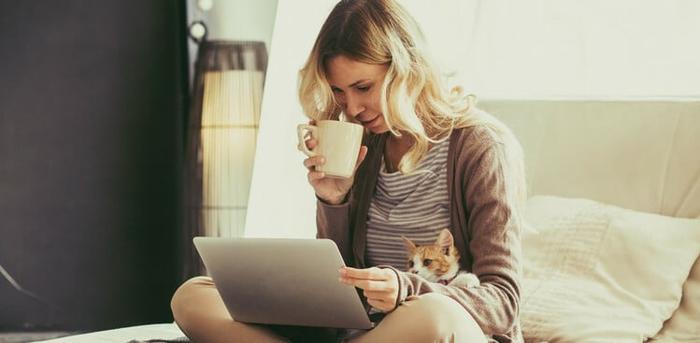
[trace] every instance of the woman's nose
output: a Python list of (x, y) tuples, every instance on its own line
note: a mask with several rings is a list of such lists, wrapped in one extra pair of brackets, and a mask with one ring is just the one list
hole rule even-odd
[(349, 116), (353, 118), (354, 118), (365, 110), (365, 109), (360, 103), (357, 99), (348, 96), (346, 100), (345, 113)]

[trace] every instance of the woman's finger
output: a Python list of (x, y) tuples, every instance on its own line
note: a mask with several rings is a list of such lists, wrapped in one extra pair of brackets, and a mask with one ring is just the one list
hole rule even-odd
[(342, 267), (341, 270), (341, 276), (355, 279), (374, 280), (388, 280), (392, 277), (389, 273), (393, 274), (393, 272), (389, 270), (375, 267), (363, 269), (359, 269), (348, 267)]
[(317, 156), (310, 157), (304, 160), (303, 163), (306, 168), (313, 171), (313, 167), (323, 165), (325, 162), (325, 158), (319, 155)]
[(307, 175), (308, 181), (310, 182), (314, 182), (325, 177), (326, 176), (324, 172), (313, 171), (309, 171), (309, 172)]
[(367, 280), (359, 279), (351, 279), (354, 286), (358, 288), (362, 289), (366, 291), (381, 292), (392, 292), (394, 291), (392, 287), (390, 287), (388, 283), (384, 281)]
[(306, 140), (305, 142), (308, 149), (312, 150), (316, 147), (318, 143), (316, 139), (311, 138), (311, 139)]
[(380, 298), (367, 298), (367, 299), (369, 303), (373, 303), (382, 305), (386, 305), (386, 301)]
[(366, 291), (363, 291), (364, 296), (369, 299), (376, 299), (384, 301), (388, 301), (393, 299), (394, 298), (392, 293), (391, 292), (379, 291), (370, 291), (364, 290)]
[(387, 303), (379, 300), (373, 299), (368, 299), (368, 304), (374, 308), (383, 312), (385, 312), (391, 310), (391, 309)]

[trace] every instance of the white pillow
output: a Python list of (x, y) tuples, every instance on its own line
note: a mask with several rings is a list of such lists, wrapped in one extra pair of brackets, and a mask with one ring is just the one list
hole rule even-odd
[(678, 306), (681, 299), (683, 285), (693, 264), (700, 254), (700, 220), (676, 218), (628, 210), (585, 199), (571, 199), (549, 196), (536, 196), (527, 201), (526, 219), (538, 232), (523, 232), (523, 289), (521, 299), (521, 320), (526, 341), (575, 342), (641, 342), (655, 335)]
[(700, 258), (698, 258), (691, 270), (690, 274), (683, 287), (683, 297), (679, 306), (673, 314), (670, 319), (665, 322), (662, 329), (652, 340), (652, 342), (700, 342)]

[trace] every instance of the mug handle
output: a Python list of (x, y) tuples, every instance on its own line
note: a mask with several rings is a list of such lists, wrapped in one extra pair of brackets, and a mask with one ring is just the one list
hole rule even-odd
[(310, 157), (316, 156), (318, 154), (314, 151), (309, 149), (308, 148), (305, 143), (307, 138), (306, 133), (310, 133), (311, 137), (317, 139), (317, 131), (318, 127), (313, 125), (307, 124), (300, 124), (297, 126), (298, 142), (298, 150)]

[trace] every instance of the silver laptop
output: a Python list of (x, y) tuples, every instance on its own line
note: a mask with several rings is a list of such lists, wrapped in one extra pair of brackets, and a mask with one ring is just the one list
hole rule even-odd
[(271, 239), (195, 237), (193, 241), (231, 316), (240, 322), (253, 323), (361, 329), (368, 329), (373, 326), (354, 287), (340, 283), (338, 269), (345, 265), (335, 243), (327, 239)]

